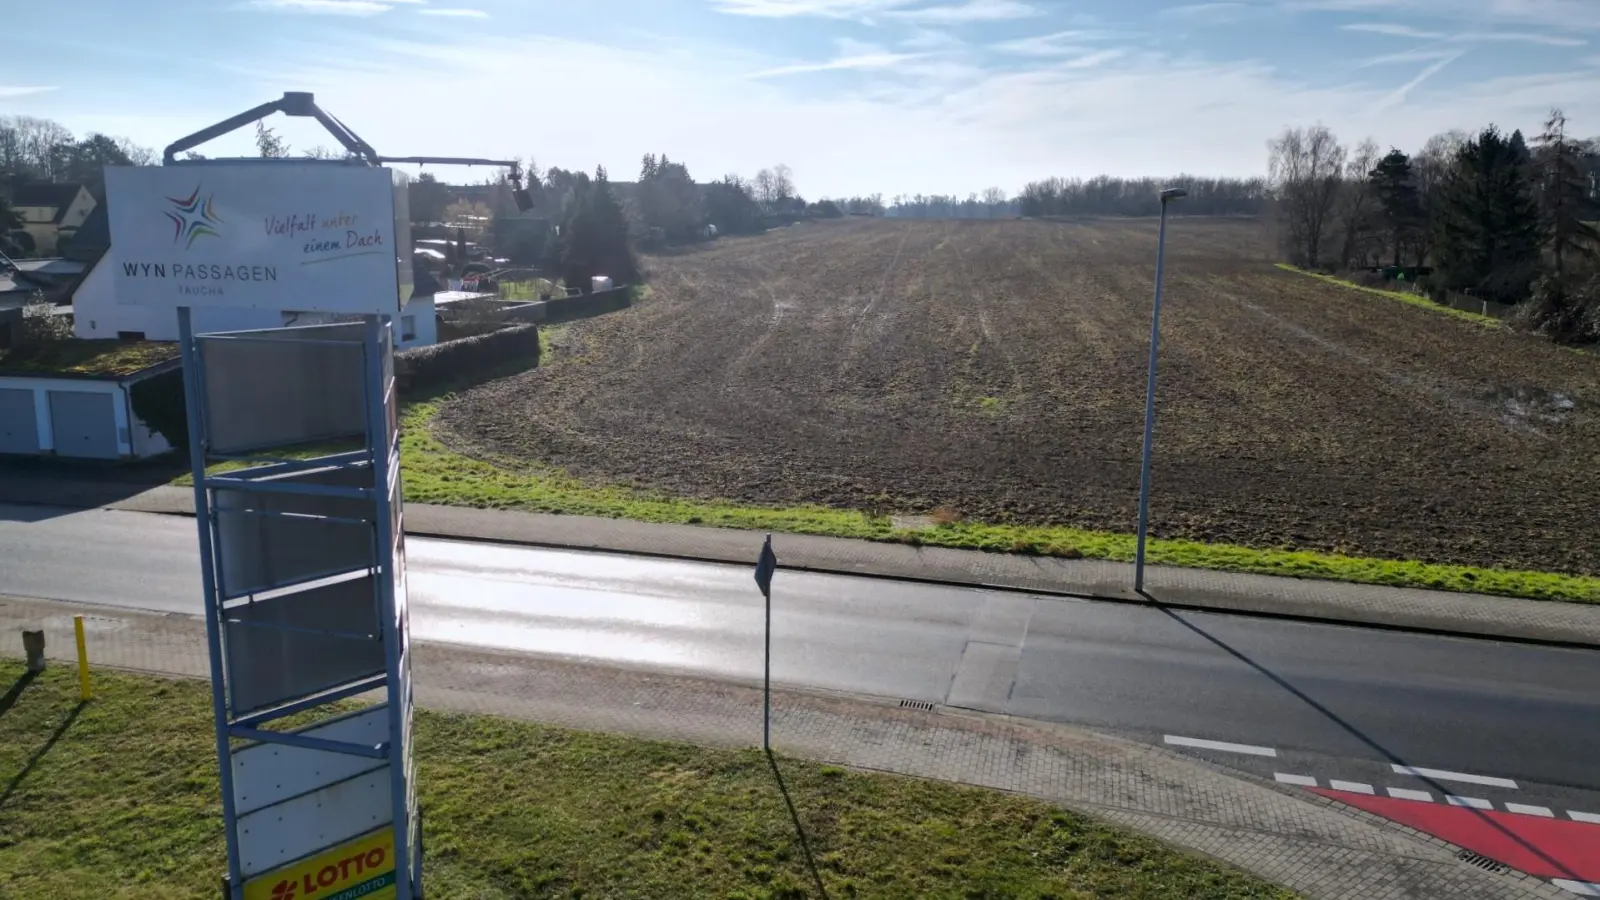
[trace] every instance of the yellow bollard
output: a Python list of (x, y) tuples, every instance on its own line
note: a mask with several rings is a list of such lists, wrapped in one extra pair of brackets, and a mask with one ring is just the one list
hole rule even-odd
[(92, 699), (92, 693), (87, 654), (83, 616), (77, 614), (74, 619), (80, 689), (80, 701), (86, 702)]

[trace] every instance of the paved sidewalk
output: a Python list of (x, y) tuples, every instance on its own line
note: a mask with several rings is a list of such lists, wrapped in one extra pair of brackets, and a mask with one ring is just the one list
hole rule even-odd
[[(1600, 606), (1156, 566), (1147, 568), (1147, 598), (1132, 593), (1132, 565), (1098, 560), (1066, 560), (783, 533), (773, 539), (783, 568), (950, 583), (1095, 598), (1145, 604), (1155, 601), (1171, 607), (1222, 610), (1478, 636), (1514, 638), (1600, 647)], [(591, 517), (407, 504), (406, 531), (423, 536), (648, 555), (753, 565), (763, 536), (758, 532)], [(150, 488), (34, 474), (0, 474), (0, 501), (192, 515), (192, 491), (168, 486)]]
[[(924, 712), (851, 697), (775, 691), (773, 741), (784, 755), (1031, 794), (1232, 863), (1318, 900), (1565, 898), (1573, 896), (1521, 873), (1490, 873), (1460, 860), (1450, 845), (1322, 798), (1239, 776), (1167, 751), (1077, 729), (948, 711)], [(747, 747), (759, 744), (761, 696), (758, 688), (422, 642), (415, 648), (417, 699), (425, 708), (503, 715), (576, 728), (727, 747)], [(67, 603), (0, 598), (0, 654), (19, 655), (18, 628), (44, 626), (51, 659), (73, 660), (72, 614), (84, 613), (93, 664), (186, 677), (204, 677), (207, 670), (203, 626), (199, 618), (135, 613)]]

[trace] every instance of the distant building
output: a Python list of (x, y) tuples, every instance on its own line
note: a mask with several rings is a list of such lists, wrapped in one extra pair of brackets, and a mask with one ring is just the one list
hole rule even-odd
[(39, 183), (20, 184), (11, 192), (10, 203), (23, 220), (23, 229), (34, 241), (33, 255), (42, 257), (59, 256), (61, 245), (68, 244), (96, 207), (96, 200), (85, 187), (79, 184)]

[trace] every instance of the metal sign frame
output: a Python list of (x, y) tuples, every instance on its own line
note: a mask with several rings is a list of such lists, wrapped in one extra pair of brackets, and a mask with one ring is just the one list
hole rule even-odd
[[(308, 887), (334, 889), (329, 878), (366, 877), (357, 889), (367, 896), (414, 900), (422, 896), (420, 833), (411, 742), (412, 697), (392, 317), (369, 314), (359, 324), (196, 336), (187, 306), (178, 310), (218, 757), (227, 845), (226, 897), (235, 900), (264, 896), (266, 882), (304, 878)], [(227, 343), (271, 341), (290, 355), (311, 345), (341, 344), (358, 363), (362, 397), (361, 421), (352, 424), (365, 447), (303, 460), (214, 451), (207, 367), (227, 360)], [(329, 713), (329, 705), (380, 689), (384, 700), (352, 714), (327, 716), (295, 731), (273, 727), (289, 715)], [(329, 533), (360, 527), (370, 532), (370, 541), (343, 540), (343, 551), (320, 545)], [(244, 460), (247, 467), (223, 473), (207, 473), (212, 460)], [(329, 647), (353, 648), (351, 652), (316, 653)]]

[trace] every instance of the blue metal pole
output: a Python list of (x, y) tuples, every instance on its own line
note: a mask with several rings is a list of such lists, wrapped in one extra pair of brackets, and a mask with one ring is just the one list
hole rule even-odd
[(232, 900), (242, 900), (243, 892), (231, 766), (231, 750), (228, 732), (228, 711), (224, 683), (224, 666), (220, 625), (221, 610), (216, 587), (210, 509), (205, 481), (205, 430), (199, 361), (189, 307), (179, 307), (178, 314), (190, 457), (194, 489), (194, 497), (210, 668), (216, 744), (225, 828), (229, 889)]
[(368, 445), (372, 453), (375, 537), (379, 564), (375, 582), (386, 661), (387, 697), (390, 719), (389, 759), (396, 874), (396, 900), (412, 900), (420, 894), (412, 858), (407, 760), (407, 748), (410, 680), (407, 676), (410, 661), (400, 614), (405, 598), (397, 596), (393, 524), (389, 487), (394, 447), (389, 438), (387, 426), (387, 392), (393, 389), (392, 379), (386, 377), (386, 354), (391, 351), (384, 332), (389, 326), (384, 316), (368, 316), (365, 339), (364, 368)]
[(1167, 220), (1168, 200), (1162, 199), (1158, 238), (1158, 250), (1149, 354), (1141, 468), (1136, 556), (1135, 591), (1143, 591), (1148, 524), (1156, 382), (1157, 378), (1159, 327), (1161, 310), (1165, 231)]

